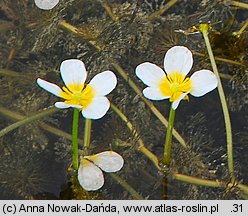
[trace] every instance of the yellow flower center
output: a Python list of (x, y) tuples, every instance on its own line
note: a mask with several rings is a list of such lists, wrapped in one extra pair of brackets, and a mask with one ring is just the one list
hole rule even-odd
[(81, 158), (81, 164), (82, 162), (84, 167), (92, 165), (92, 163), (88, 160), (84, 158)]
[(68, 88), (64, 86), (63, 88), (62, 86), (63, 92), (61, 92), (61, 97), (65, 99), (65, 101), (64, 102), (68, 104), (79, 105), (83, 107), (82, 109), (86, 108), (89, 104), (91, 104), (95, 95), (95, 92), (93, 88), (89, 85), (84, 85), (69, 85)]
[[(192, 83), (190, 79), (185, 77), (183, 74), (176, 72), (169, 74), (162, 79), (159, 84), (159, 88), (163, 95), (169, 97), (170, 97), (170, 102), (173, 102), (179, 99), (179, 98), (182, 94), (187, 92), (191, 90), (192, 86)], [(188, 95), (187, 97), (186, 95), (184, 99), (188, 99)]]

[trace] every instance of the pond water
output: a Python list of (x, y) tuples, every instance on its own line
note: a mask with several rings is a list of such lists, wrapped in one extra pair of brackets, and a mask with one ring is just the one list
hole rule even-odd
[[(0, 199), (246, 199), (248, 188), (248, 108), (247, 31), (248, 13), (246, 8), (215, 0), (172, 1), (160, 0), (131, 1), (119, 0), (98, 1), (94, 0), (61, 0), (52, 10), (42, 10), (35, 5), (33, 0), (0, 0), (0, 183)], [(106, 97), (129, 119), (124, 122), (112, 106), (103, 118), (92, 121), (90, 146), (87, 150), (88, 155), (111, 150), (119, 153), (124, 159), (124, 167), (116, 173), (104, 173), (105, 182), (102, 188), (93, 192), (84, 191), (77, 181), (76, 172), (71, 169), (71, 138), (73, 109), (60, 110), (52, 108), (58, 98), (41, 89), (36, 82), (37, 77), (63, 86), (59, 71), (60, 65), (65, 59), (79, 59), (84, 62), (88, 72), (87, 83), (97, 74), (106, 70), (114, 71), (119, 85)], [(210, 23), (209, 39), (215, 56), (230, 115), (232, 129), (233, 175), (230, 175), (230, 152), (227, 148), (225, 120), (217, 88), (205, 96), (197, 98), (189, 95), (189, 100), (183, 100), (177, 108), (174, 127), (179, 135), (172, 140), (171, 164), (169, 168), (155, 163), (151, 158), (162, 161), (166, 131), (161, 114), (168, 120), (170, 108), (170, 100), (146, 101), (140, 92), (145, 86), (135, 74), (135, 68), (141, 63), (149, 61), (162, 67), (164, 56), (168, 49), (177, 45), (188, 47), (193, 53), (194, 63), (190, 74), (202, 68), (213, 70), (202, 34), (194, 30), (193, 26), (198, 26), (199, 22)], [(79, 149), (83, 150), (85, 119), (80, 114), (79, 123)], [(211, 180), (212, 184), (223, 183), (217, 186), (203, 186), (202, 179)], [(240, 184), (246, 188), (246, 192), (240, 189)]]

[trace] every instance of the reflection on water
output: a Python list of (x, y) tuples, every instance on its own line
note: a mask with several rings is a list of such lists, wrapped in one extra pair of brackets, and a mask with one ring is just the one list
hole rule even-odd
[[(211, 21), (214, 32), (212, 42), (223, 84), (231, 116), (233, 133), (235, 172), (238, 181), (248, 185), (247, 163), (245, 159), (248, 149), (247, 118), (248, 89), (247, 68), (247, 33), (244, 28), (240, 38), (230, 39), (220, 46), (216, 37), (223, 34), (225, 38), (240, 30), (245, 23), (247, 10), (230, 6), (214, 0), (202, 1), (174, 1), (173, 5), (165, 11), (160, 10), (168, 1), (144, 1), (112, 0), (104, 1), (62, 0), (56, 7), (49, 11), (44, 11), (37, 8), (32, 0), (0, 0), (0, 130), (27, 116), (30, 116), (53, 105), (56, 98), (39, 89), (35, 78), (40, 77), (62, 85), (58, 68), (62, 61), (69, 58), (78, 58), (86, 63), (90, 79), (99, 72), (110, 69), (118, 76), (118, 87), (110, 94), (110, 98), (128, 118), (138, 132), (138, 136), (130, 132), (123, 121), (110, 109), (104, 118), (93, 122), (91, 142), (89, 152), (94, 154), (111, 148), (122, 155), (125, 161), (123, 169), (117, 174), (138, 193), (146, 199), (161, 199), (164, 173), (157, 170), (153, 163), (137, 150), (139, 137), (143, 139), (145, 146), (153, 152), (158, 158), (162, 158), (165, 133), (165, 128), (142, 100), (120, 75), (113, 63), (120, 65), (128, 74), (129, 78), (143, 88), (134, 71), (136, 66), (142, 62), (149, 61), (162, 66), (165, 52), (174, 45), (185, 45), (194, 52), (194, 71), (203, 68), (211, 69), (204, 42), (200, 34), (183, 34), (175, 30), (187, 30), (200, 21)], [(95, 193), (82, 191), (75, 179), (75, 173), (68, 171), (71, 158), (71, 132), (72, 110), (58, 112), (14, 129), (0, 138), (0, 199), (132, 199), (136, 196), (110, 175), (106, 174), (104, 187)], [(173, 137), (172, 166), (166, 171), (169, 179), (168, 194), (169, 199), (239, 199), (244, 198), (238, 189), (226, 190), (222, 188), (212, 188), (185, 183), (173, 179), (173, 173), (180, 173), (201, 178), (229, 182), (224, 120), (217, 90), (205, 97), (196, 99), (191, 96), (189, 102), (183, 101), (177, 109), (175, 127), (188, 144), (186, 149)], [(169, 113), (169, 101), (159, 101), (153, 103), (167, 119)], [(81, 148), (85, 120), (81, 117), (79, 127), (79, 143)], [(76, 26), (79, 32), (72, 32), (68, 25)]]

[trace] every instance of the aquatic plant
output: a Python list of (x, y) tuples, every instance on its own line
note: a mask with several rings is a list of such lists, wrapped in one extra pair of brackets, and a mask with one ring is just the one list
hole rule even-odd
[(200, 70), (195, 72), (190, 78), (186, 78), (186, 76), (189, 72), (192, 66), (193, 62), (192, 53), (185, 47), (179, 46), (175, 46), (168, 50), (164, 58), (164, 66), (166, 73), (161, 69), (157, 66), (153, 64), (148, 62), (140, 64), (136, 68), (136, 74), (145, 84), (149, 86), (143, 90), (144, 96), (152, 100), (161, 100), (169, 98), (170, 102), (172, 102), (172, 107), (175, 111), (179, 104), (182, 99), (187, 100), (188, 98), (187, 94), (189, 93), (194, 96), (198, 97), (202, 96), (211, 91), (217, 87), (217, 80), (213, 72), (206, 70)]
[(170, 113), (169, 122), (169, 126), (167, 129), (164, 154), (163, 163), (169, 166), (170, 160), (170, 151), (171, 147), (172, 131), (174, 122), (175, 114), (175, 110), (179, 104), (182, 99), (188, 99), (187, 93), (189, 93), (194, 96), (198, 97), (202, 96), (211, 91), (217, 87), (217, 79), (213, 72), (206, 70), (200, 70), (194, 73), (190, 78), (186, 78), (186, 76), (189, 72), (192, 66), (193, 62), (192, 54), (186, 47), (180, 46), (175, 46), (168, 50), (164, 58), (164, 67), (166, 74), (164, 72), (161, 68), (154, 64), (148, 62), (140, 64), (136, 68), (136, 74), (148, 87), (143, 90), (143, 93), (146, 98), (153, 100), (158, 100), (169, 99), (172, 104)]
[(35, 3), (38, 8), (45, 10), (49, 10), (55, 7), (59, 2), (59, 0), (34, 0)]
[[(80, 110), (84, 117), (89, 119), (85, 121), (85, 127), (84, 148), (88, 147), (90, 143), (91, 123), (90, 119), (98, 119), (104, 117), (110, 106), (110, 102), (105, 95), (109, 94), (115, 87), (117, 83), (117, 79), (113, 72), (109, 71), (105, 71), (96, 75), (87, 85), (85, 82), (87, 75), (86, 69), (82, 61), (75, 59), (70, 59), (62, 62), (60, 68), (62, 78), (66, 86), (61, 88), (54, 84), (38, 78), (37, 83), (38, 85), (47, 91), (65, 100), (64, 102), (56, 102), (54, 106), (61, 109), (68, 108), (74, 108), (72, 136), (73, 136), (72, 143), (72, 160), (73, 168), (78, 171), (78, 181), (85, 190), (96, 190), (103, 186), (104, 180), (102, 173), (99, 167), (106, 172), (115, 172), (121, 169), (124, 161), (120, 155), (114, 152), (104, 152), (94, 155), (81, 157), (79, 169), (78, 168), (78, 114)], [(93, 164), (89, 161), (93, 161)]]
[(113, 72), (109, 71), (105, 71), (96, 75), (90, 82), (89, 84), (85, 84), (87, 73), (83, 62), (79, 60), (75, 59), (70, 59), (62, 62), (60, 68), (62, 78), (66, 86), (62, 87), (62, 89), (56, 85), (48, 82), (39, 78), (37, 80), (38, 85), (47, 91), (65, 100), (64, 102), (56, 102), (54, 106), (61, 109), (73, 107), (79, 109), (84, 117), (90, 119), (98, 119), (104, 116), (108, 110), (110, 106), (109, 100), (104, 96), (108, 94), (115, 88), (117, 83), (117, 79)]
[(124, 161), (122, 157), (117, 153), (112, 151), (107, 151), (96, 154), (87, 156), (85, 156), (81, 157), (80, 164), (78, 171), (78, 180), (80, 184), (84, 189), (88, 191), (97, 190), (103, 186), (104, 182), (104, 178), (101, 170), (105, 171), (106, 172), (115, 172), (119, 171), (122, 167), (124, 163)]
[[(0, 4), (0, 51), (0, 84), (2, 88), (0, 106), (1, 119), (0, 124), (0, 155), (3, 160), (1, 166), (4, 170), (0, 175), (1, 188), (4, 192), (1, 197), (6, 197), (6, 192), (11, 191), (8, 197), (31, 198), (50, 198), (53, 192), (50, 188), (56, 183), (62, 194), (54, 193), (57, 199), (158, 199), (220, 199), (237, 198), (244, 199), (247, 193), (247, 161), (241, 160), (247, 150), (245, 146), (247, 135), (245, 129), (247, 124), (246, 93), (247, 88), (246, 65), (247, 16), (238, 8), (247, 4), (237, 4), (233, 7), (235, 1), (195, 0), (176, 1), (152, 0), (141, 1), (117, 0), (86, 1), (82, 0), (62, 0), (52, 10), (41, 10), (30, 0), (2, 0)], [(218, 68), (218, 72), (225, 92), (232, 125), (231, 133), (226, 130), (221, 106), (218, 102), (216, 91), (207, 97), (198, 98), (190, 97), (190, 103), (181, 104), (177, 109), (177, 120), (174, 124), (170, 168), (162, 165), (164, 132), (170, 130), (170, 124), (165, 117), (169, 112), (169, 103), (146, 99), (142, 93), (143, 84), (135, 74), (135, 67), (143, 62), (152, 62), (162, 69), (163, 54), (173, 46), (187, 46), (194, 56), (194, 71), (212, 67), (209, 57), (197, 25), (200, 20), (209, 25), (208, 34)], [(74, 108), (74, 121), (71, 125), (71, 112), (67, 109), (58, 109), (50, 106), (56, 102), (56, 98), (39, 89), (34, 81), (39, 77), (62, 86), (59, 77), (59, 67), (63, 59), (81, 59), (87, 66), (89, 81), (100, 71), (111, 70), (118, 76), (118, 87), (107, 97), (111, 100), (110, 108), (104, 117), (94, 122), (89, 119), (79, 118), (79, 109)], [(74, 156), (74, 163), (71, 170), (71, 140), (74, 146), (74, 155), (87, 156), (100, 152), (112, 150), (120, 153), (125, 160), (125, 166), (117, 173), (106, 173), (104, 186), (96, 193), (101, 196), (93, 196), (96, 192), (87, 192), (80, 186), (75, 169), (77, 163)], [(40, 169), (41, 165), (33, 160), (32, 170), (24, 168), (29, 164), (17, 162), (34, 153), (39, 155), (39, 161), (47, 161), (55, 167), (48, 170)], [(16, 174), (18, 179), (22, 178), (22, 169), (25, 176), (40, 171), (40, 174), (29, 180), (31, 191), (24, 181), (10, 178)], [(215, 37), (216, 33), (229, 38), (223, 47)], [(70, 176), (67, 181), (55, 172), (51, 178), (45, 173), (59, 171)], [(225, 135), (233, 134), (233, 146), (229, 144), (227, 149)], [(168, 186), (167, 194), (160, 195), (166, 181)], [(7, 148), (16, 149), (9, 158)], [(38, 181), (46, 182), (43, 187), (36, 187)], [(19, 148), (27, 154), (21, 158)], [(78, 132), (85, 130), (82, 136)], [(65, 98), (60, 101), (65, 103)], [(37, 190), (32, 189), (33, 185)]]
[(59, 195), (60, 191), (60, 184), (65, 180), (65, 176), (60, 168), (58, 163), (53, 163), (51, 166), (52, 161), (51, 160), (52, 152), (45, 151), (38, 153), (32, 148), (28, 144), (25, 138), (18, 140), (18, 137), (23, 137), (17, 134), (14, 139), (6, 139), (6, 141), (1, 144), (1, 151), (5, 152), (2, 154), (0, 159), (1, 165), (0, 164), (1, 174), (0, 179), (1, 183), (0, 188), (2, 193), (1, 196), (2, 199), (34, 199), (46, 193), (51, 195), (51, 198), (54, 198)]

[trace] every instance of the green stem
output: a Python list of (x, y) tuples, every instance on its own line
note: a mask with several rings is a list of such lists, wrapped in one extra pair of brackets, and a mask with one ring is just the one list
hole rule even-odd
[(247, 3), (243, 3), (238, 1), (232, 1), (228, 2), (229, 5), (238, 7), (246, 9), (248, 9), (248, 4)]
[[(46, 131), (59, 137), (62, 137), (68, 140), (72, 141), (72, 136), (71, 132), (70, 134), (52, 126), (48, 124), (41, 121), (40, 123), (39, 121), (39, 126)], [(14, 112), (10, 110), (0, 106), (0, 116), (1, 114), (5, 117), (13, 121), (19, 121), (28, 118), (28, 117), (21, 115), (18, 113)], [(54, 109), (57, 111), (59, 111), (59, 109), (51, 108), (47, 108), (47, 109), (42, 112), (44, 112), (49, 110)], [(83, 140), (79, 139), (78, 138), (78, 142), (82, 144), (83, 144)], [(38, 120), (33, 118), (32, 120)], [(31, 116), (31, 118), (33, 117), (35, 116)], [(19, 122), (19, 126), (21, 126), (20, 124)]]
[(230, 176), (234, 181), (233, 174), (234, 176), (233, 159), (233, 150), (232, 135), (231, 122), (228, 108), (224, 92), (219, 74), (211, 46), (208, 36), (209, 29), (209, 25), (207, 24), (200, 24), (199, 29), (199, 30), (203, 35), (206, 45), (210, 59), (213, 70), (217, 78), (218, 82), (218, 90), (221, 103), (224, 116), (225, 125), (226, 129), (227, 149), (228, 161), (228, 168)]
[[(135, 84), (121, 66), (112, 59), (113, 65), (119, 73), (123, 78), (123, 79), (127, 81), (127, 82), (133, 90), (137, 93), (150, 109), (154, 114), (161, 122), (163, 124), (167, 127), (168, 122), (167, 121), (164, 117), (159, 111), (153, 104), (150, 100), (145, 99), (142, 95), (142, 93), (138, 86)], [(87, 41), (87, 37), (86, 37), (81, 33), (79, 29), (63, 20), (58, 24), (61, 26), (83, 38)], [(174, 129), (173, 130), (173, 134), (178, 141), (184, 146), (182, 147), (187, 147), (186, 142), (180, 134)], [(96, 41), (88, 40), (89, 43), (93, 46), (99, 51), (103, 50), (102, 49), (102, 47), (99, 47), (96, 43)]]
[[(227, 184), (226, 182), (222, 182), (217, 180), (211, 180), (203, 179), (195, 177), (177, 173), (173, 173), (172, 176), (175, 179), (184, 182), (192, 184), (200, 185), (210, 187), (218, 187), (223, 188), (228, 187), (232, 187), (231, 183)], [(58, 136), (63, 137), (69, 140), (72, 140), (72, 136), (69, 134), (63, 131), (53, 127), (48, 124), (44, 123), (40, 123), (39, 125), (45, 130), (53, 134)], [(25, 116), (21, 115), (18, 113), (11, 111), (10, 110), (0, 106), (0, 113), (11, 120), (15, 121), (17, 120), (21, 120), (25, 118)], [(157, 169), (160, 170), (160, 168), (158, 165), (158, 161), (153, 153), (146, 149), (145, 151), (140, 151), (144, 154), (146, 155), (150, 155), (153, 157), (147, 157), (152, 161), (153, 161), (156, 166)], [(238, 181), (237, 187), (246, 194), (248, 195), (248, 186), (240, 183)], [(123, 119), (121, 120), (125, 121), (126, 117), (123, 115)], [(84, 142), (80, 140), (78, 140), (82, 143)], [(131, 143), (130, 145), (127, 146), (131, 146)], [(149, 154), (146, 153), (149, 152)], [(142, 141), (141, 144), (143, 143)]]
[[(208, 187), (228, 188), (232, 188), (234, 186), (233, 182), (229, 182), (229, 183), (216, 180), (201, 179), (201, 178), (185, 175), (184, 174), (174, 173), (173, 175), (173, 179), (187, 183), (192, 184)], [(248, 186), (237, 182), (236, 187), (240, 189), (241, 191), (247, 195), (248, 195)]]
[[(215, 55), (215, 60), (220, 62), (224, 62), (230, 64), (238, 65), (239, 66), (246, 67), (246, 65), (240, 62), (235, 61), (233, 60), (220, 57), (216, 57)], [(193, 54), (198, 56), (205, 57), (205, 54), (204, 54), (194, 51), (190, 50), (194, 53)], [(233, 76), (225, 74), (225, 75), (221, 73), (219, 73), (221, 77), (222, 76), (229, 76), (227, 77), (232, 78)]]
[(78, 170), (78, 129), (79, 113), (79, 109), (75, 108), (74, 107), (73, 114), (73, 118), (72, 135), (72, 163), (74, 170)]
[(102, 5), (106, 11), (109, 16), (110, 16), (113, 21), (117, 21), (118, 19), (114, 14), (108, 2), (109, 1), (103, 0), (99, 0)]
[(160, 16), (166, 11), (170, 8), (179, 1), (177, 0), (170, 0), (169, 2), (160, 9), (157, 11), (156, 11), (149, 16), (148, 19), (149, 20), (151, 21)]
[(184, 182), (192, 184), (204, 186), (209, 187), (225, 187), (226, 184), (223, 182), (212, 180), (203, 179), (195, 177), (182, 174), (176, 173), (174, 174), (173, 175), (173, 179), (174, 179)]
[(68, 23), (64, 20), (63, 20), (59, 22), (59, 26), (60, 26), (72, 32), (78, 36), (86, 40), (87, 40), (88, 43), (94, 47), (99, 51), (103, 50), (102, 49), (102, 47), (98, 46), (97, 43), (96, 39), (92, 39), (88, 37), (82, 32), (77, 28), (74, 26)]
[[(49, 115), (58, 111), (59, 110), (54, 107), (50, 108), (47, 109), (41, 111), (36, 114), (29, 117), (27, 117), (23, 119), (8, 126), (0, 131), (0, 137), (1, 137), (13, 130), (23, 125), (39, 119)], [(4, 109), (1, 109), (1, 111), (4, 111)], [(7, 112), (9, 111), (8, 109)], [(5, 112), (6, 114), (6, 111)]]
[(137, 199), (138, 200), (144, 200), (144, 198), (134, 190), (134, 188), (129, 185), (126, 181), (116, 174), (114, 173), (109, 173), (112, 178), (116, 181), (131, 194), (133, 198)]
[(233, 34), (239, 37), (240, 37), (243, 32), (245, 31), (248, 26), (248, 19), (244, 22), (246, 23), (242, 26), (238, 32), (234, 32)]
[(163, 164), (167, 166), (168, 167), (169, 167), (171, 159), (170, 154), (171, 156), (171, 152), (172, 136), (172, 132), (174, 123), (175, 115), (175, 110), (172, 109), (172, 105), (171, 105), (169, 117), (167, 130), (166, 135), (165, 143), (164, 147), (164, 151), (163, 160), (162, 159)]
[(89, 148), (91, 135), (91, 129), (92, 121), (89, 119), (85, 119), (85, 123), (84, 134), (84, 148), (87, 149)]
[(6, 31), (11, 30), (15, 28), (15, 26), (14, 22), (10, 22), (4, 21), (6, 22), (1, 22), (0, 25), (0, 31), (1, 33), (5, 33)]
[(18, 73), (18, 72), (3, 68), (0, 68), (0, 75), (8, 77), (12, 77), (20, 79), (26, 79), (26, 80), (31, 78), (31, 74), (29, 72), (27, 76), (27, 72), (26, 71), (24, 76), (23, 74), (25, 73)]
[[(142, 92), (139, 88), (129, 76), (125, 70), (118, 64), (117, 63), (113, 63), (113, 65), (118, 72), (123, 78), (125, 80), (126, 80), (129, 85), (140, 97), (153, 113), (161, 122), (163, 124), (164, 124), (166, 128), (168, 126), (168, 122), (167, 120), (161, 113), (153, 104), (150, 100), (148, 100), (142, 96)], [(174, 128), (172, 132), (174, 136), (179, 142), (183, 147), (185, 147), (187, 146), (186, 142), (182, 136), (181, 136)]]
[(136, 129), (128, 119), (121, 111), (121, 110), (112, 103), (111, 104), (111, 109), (126, 123), (127, 127), (133, 134), (137, 140), (138, 144), (138, 145), (137, 149), (149, 158), (157, 168), (159, 170), (160, 170), (158, 158), (149, 150), (144, 146), (144, 142), (143, 141), (138, 134), (137, 130)]

